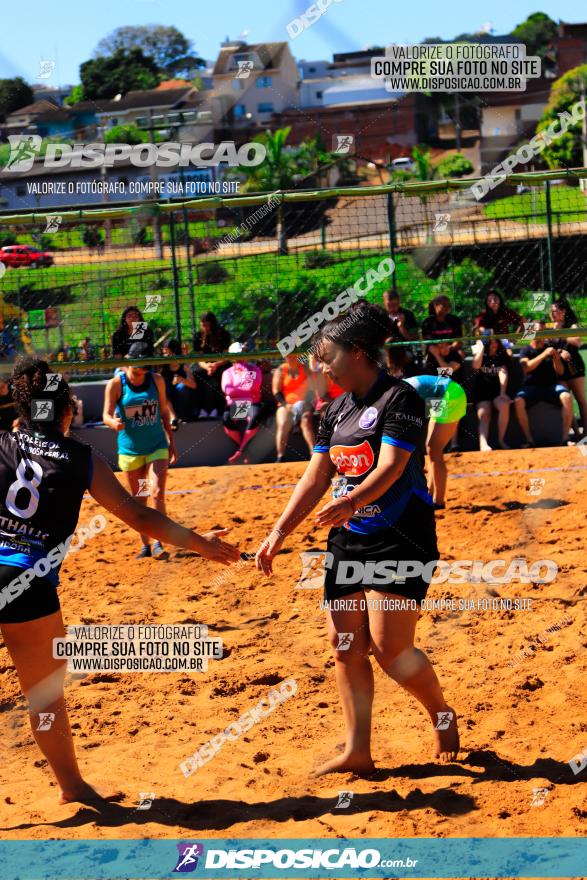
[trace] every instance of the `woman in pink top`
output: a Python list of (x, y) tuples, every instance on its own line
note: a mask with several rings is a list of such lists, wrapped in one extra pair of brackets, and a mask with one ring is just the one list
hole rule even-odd
[[(235, 362), (223, 372), (221, 383), (228, 407), (223, 414), (223, 425), (225, 433), (237, 446), (237, 450), (228, 460), (229, 464), (249, 463), (244, 454), (245, 448), (259, 430), (259, 419), (262, 408), (260, 404), (261, 394), (262, 373), (260, 368), (243, 360)], [(229, 353), (241, 353), (245, 349), (241, 343), (235, 342), (228, 349)], [(240, 433), (243, 426), (244, 432)]]

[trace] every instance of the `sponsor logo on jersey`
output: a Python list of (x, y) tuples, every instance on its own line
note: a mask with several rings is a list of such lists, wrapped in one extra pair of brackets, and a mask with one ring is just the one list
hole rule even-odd
[(375, 517), (381, 514), (381, 509), (378, 505), (374, 504), (369, 504), (361, 508), (356, 511), (356, 516), (360, 517), (365, 518)]
[(337, 445), (330, 447), (330, 456), (338, 471), (348, 477), (353, 477), (360, 476), (368, 472), (374, 463), (375, 457), (373, 450), (369, 442), (365, 440), (362, 444), (351, 446)]
[(374, 425), (377, 420), (378, 416), (378, 410), (374, 407), (369, 407), (361, 416), (359, 422), (359, 427), (366, 430), (370, 428)]

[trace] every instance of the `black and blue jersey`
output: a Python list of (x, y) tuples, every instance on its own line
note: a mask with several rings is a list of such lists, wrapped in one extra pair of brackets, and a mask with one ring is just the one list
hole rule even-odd
[(425, 423), (425, 404), (416, 391), (402, 380), (394, 378), (383, 371), (363, 400), (348, 392), (335, 399), (322, 415), (314, 452), (328, 453), (340, 477), (336, 482), (335, 497), (353, 491), (376, 467), (382, 444), (391, 444), (412, 453), (401, 476), (380, 498), (357, 510), (346, 526), (351, 532), (368, 535), (390, 528), (398, 523), (412, 499), (417, 496), (427, 505), (432, 505), (418, 453), (424, 441)]
[[(47, 556), (74, 533), (84, 493), (90, 485), (92, 473), (91, 448), (86, 445), (53, 430), (39, 431), (22, 427), (16, 433), (0, 432), (0, 564), (25, 569), (33, 567), (36, 562)], [(59, 563), (45, 576), (53, 585), (58, 582)]]

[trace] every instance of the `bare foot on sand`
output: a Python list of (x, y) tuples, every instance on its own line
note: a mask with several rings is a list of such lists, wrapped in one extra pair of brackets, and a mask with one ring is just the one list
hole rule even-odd
[(457, 760), (458, 753), (460, 745), (458, 729), (457, 716), (454, 710), (448, 705), (444, 712), (437, 713), (437, 718), (433, 719), (435, 746), (433, 759), (438, 760), (442, 763), (448, 763)]
[(360, 776), (365, 776), (374, 772), (375, 766), (370, 755), (354, 754), (344, 752), (344, 753), (319, 766), (316, 770), (312, 771), (310, 775), (314, 777), (325, 775), (329, 773), (346, 773), (350, 772)]
[(101, 794), (89, 784), (83, 781), (79, 786), (70, 790), (60, 790), (59, 804), (64, 805), (70, 803), (77, 802), (93, 806), (105, 805), (107, 803), (117, 803), (123, 800), (124, 796), (122, 792), (118, 791)]

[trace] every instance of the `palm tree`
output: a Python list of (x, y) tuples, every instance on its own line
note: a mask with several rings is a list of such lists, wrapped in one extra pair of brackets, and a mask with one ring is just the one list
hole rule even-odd
[[(243, 190), (247, 192), (271, 192), (293, 188), (299, 175), (299, 168), (294, 155), (286, 146), (286, 141), (291, 131), (290, 127), (278, 129), (274, 132), (268, 131), (254, 139), (266, 147), (266, 156), (264, 161), (256, 167), (242, 167), (238, 170), (248, 177)], [(276, 235), (279, 255), (287, 255), (288, 251), (284, 220), (283, 203), (280, 201), (277, 207), (277, 230)]]

